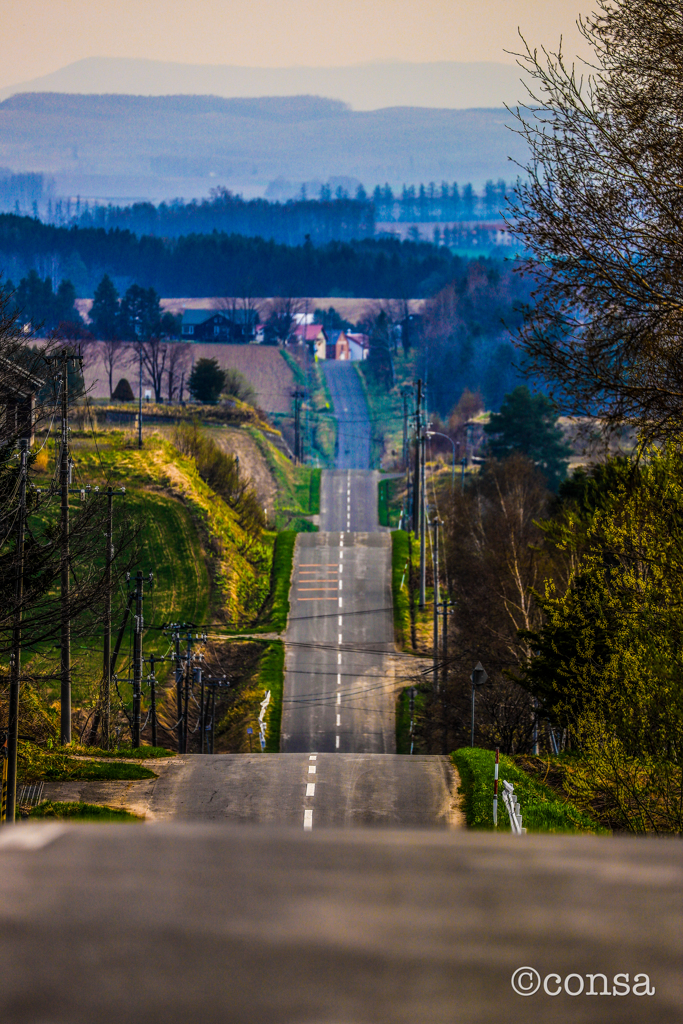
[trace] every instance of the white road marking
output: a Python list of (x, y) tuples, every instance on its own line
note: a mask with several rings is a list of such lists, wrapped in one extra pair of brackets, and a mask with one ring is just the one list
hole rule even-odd
[(338, 664), (341, 664), (341, 652), (339, 652), (338, 655)]
[(343, 587), (343, 581), (339, 579), (338, 588), (341, 591)]
[(313, 797), (315, 794), (315, 783), (308, 783), (306, 790), (306, 797)]
[(304, 812), (304, 820), (303, 825), (304, 829), (312, 829), (313, 825), (313, 809), (306, 809)]
[(342, 606), (342, 597), (339, 597), (339, 608), (343, 607)]
[(337, 685), (340, 686), (341, 684), (341, 675), (342, 674), (338, 673), (337, 678)]
[(340, 561), (343, 560), (343, 550), (340, 550), (340, 556), (339, 554), (340, 560)]
[(309, 765), (308, 769), (308, 773), (311, 774), (316, 774), (316, 770), (317, 770), (315, 765)]
[(342, 635), (340, 632), (338, 635), (338, 643), (341, 644), (342, 642)]
[(317, 755), (310, 755), (309, 758), (310, 761), (316, 761), (317, 759)]
[(338, 618), (338, 625), (341, 626), (342, 624), (342, 618), (341, 614)]
[(340, 716), (338, 713), (337, 718), (337, 726), (340, 726), (341, 722)]
[(336, 744), (335, 742), (336, 749), (339, 749), (340, 743), (340, 739), (338, 735), (336, 737)]
[(337, 704), (339, 705), (341, 702), (341, 695), (339, 692), (337, 695)]

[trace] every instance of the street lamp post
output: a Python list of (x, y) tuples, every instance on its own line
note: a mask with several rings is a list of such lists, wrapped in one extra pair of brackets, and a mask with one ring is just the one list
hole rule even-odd
[(453, 450), (452, 479), (452, 489), (454, 492), (455, 482), (456, 449), (456, 444), (450, 436), (444, 433), (431, 430), (427, 430), (427, 437), (439, 436), (447, 439), (451, 443)]

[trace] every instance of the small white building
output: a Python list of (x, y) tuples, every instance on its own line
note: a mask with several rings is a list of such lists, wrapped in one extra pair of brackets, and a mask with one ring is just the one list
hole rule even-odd
[(369, 336), (365, 334), (359, 333), (346, 332), (346, 338), (348, 342), (349, 350), (349, 357), (351, 361), (361, 361), (367, 358), (369, 350)]

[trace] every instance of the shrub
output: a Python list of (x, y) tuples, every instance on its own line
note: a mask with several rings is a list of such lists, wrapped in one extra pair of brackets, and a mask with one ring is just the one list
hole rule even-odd
[(134, 401), (135, 397), (129, 381), (125, 378), (121, 378), (118, 383), (112, 394), (112, 399), (118, 401), (127, 402)]

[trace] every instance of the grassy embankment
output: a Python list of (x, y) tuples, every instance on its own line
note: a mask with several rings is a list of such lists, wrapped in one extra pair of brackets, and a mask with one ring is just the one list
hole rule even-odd
[[(425, 638), (431, 628), (432, 616), (430, 605), (433, 591), (427, 590), (427, 604), (423, 611), (419, 610), (418, 578), (419, 548), (413, 536), (404, 531), (394, 530), (391, 535), (392, 545), (392, 593), (395, 643), (400, 651), (424, 656), (429, 653), (425, 645)], [(406, 687), (398, 694), (396, 708), (396, 731), (397, 753), (410, 753), (410, 687)], [(421, 687), (417, 685), (414, 700), (415, 719), (419, 718), (424, 700), (424, 694)], [(411, 568), (411, 548), (412, 552), (412, 573)]]
[(90, 821), (101, 823), (139, 822), (145, 820), (139, 816), (119, 808), (80, 802), (43, 801), (31, 809), (27, 817), (32, 820), (65, 820), (81, 822)]
[[(512, 784), (521, 808), (523, 825), (530, 832), (609, 834), (592, 817), (564, 799), (541, 779), (522, 769), (513, 757), (500, 754), (499, 777), (498, 828), (509, 831), (509, 817), (502, 800), (503, 779)], [(467, 823), (471, 829), (493, 830), (493, 784), (495, 755), (493, 751), (476, 748), (462, 748), (452, 753), (452, 760), (459, 773)]]
[[(145, 619), (152, 627), (166, 621), (224, 622), (227, 629), (245, 629), (257, 619), (259, 631), (281, 631), (285, 625), (294, 534), (277, 539), (276, 534), (266, 532), (257, 540), (245, 534), (235, 513), (199, 477), (193, 459), (182, 456), (164, 436), (147, 436), (144, 449), (138, 451), (129, 432), (109, 429), (94, 436), (74, 431), (73, 442), (77, 482), (126, 487), (126, 495), (115, 499), (116, 516), (124, 511), (142, 524), (138, 566), (155, 574), (155, 589), (145, 597)], [(307, 467), (293, 467), (252, 423), (246, 429), (255, 435), (280, 488), (280, 518), (296, 528), (312, 529), (309, 517), (319, 509), (320, 473)], [(99, 683), (102, 661), (95, 636), (87, 642), (74, 642), (74, 707), (92, 705)], [(275, 727), (278, 682), (273, 683), (276, 666), (283, 660), (264, 645), (262, 673), (251, 666), (242, 688), (250, 694), (242, 733), (246, 734), (246, 720), (254, 717), (267, 686), (273, 691), (272, 720)], [(57, 697), (52, 651), (34, 654), (29, 673), (53, 680), (42, 686), (46, 707)], [(144, 639), (146, 653), (167, 654), (168, 642), (160, 632), (148, 629)], [(125, 679), (128, 654), (126, 639), (117, 670)], [(167, 671), (162, 665), (160, 676), (161, 716)], [(122, 682), (122, 699), (128, 704), (130, 696)], [(46, 459), (45, 476), (54, 467)], [(271, 728), (271, 737), (279, 734), (279, 728)]]
[(20, 741), (18, 748), (17, 771), (18, 781), (22, 783), (27, 782), (59, 780), (85, 780), (96, 781), (149, 779), (156, 777), (154, 772), (140, 764), (113, 760), (94, 760), (71, 756), (62, 749), (45, 749), (33, 743)]
[[(282, 350), (281, 355), (291, 370), (296, 384), (308, 390), (311, 419), (309, 423), (304, 412), (302, 420), (302, 426), (306, 446), (311, 446), (311, 450), (307, 452), (307, 456), (324, 467), (330, 467), (334, 463), (336, 440), (336, 420), (333, 415), (332, 402), (325, 376), (320, 365), (316, 363), (310, 363), (307, 370), (288, 352)], [(286, 419), (293, 422), (293, 418), (288, 416)]]
[(276, 484), (277, 494), (274, 510), (276, 531), (291, 530), (298, 532), (311, 532), (317, 529), (310, 517), (320, 513), (320, 493), (321, 469), (308, 466), (295, 466), (258, 431), (248, 426), (247, 430), (256, 443), (265, 461)]
[(402, 506), (402, 498), (405, 486), (404, 478), (391, 477), (378, 480), (378, 516), (380, 525), (394, 529), (398, 529)]
[(376, 380), (367, 361), (353, 363), (358, 373), (370, 412), (373, 433), (371, 450), (372, 468), (394, 469), (401, 457), (403, 441), (403, 399), (400, 389), (407, 384), (412, 384), (414, 377), (414, 356), (404, 357), (402, 350), (394, 354), (394, 385), (389, 391)]
[[(289, 610), (289, 596), (294, 549), (297, 535), (295, 531), (283, 531), (277, 535), (273, 554), (270, 595), (251, 633), (285, 632)], [(284, 676), (284, 645), (279, 641), (270, 641), (264, 646), (252, 684), (261, 696), (270, 690), (271, 700), (267, 715), (266, 752), (279, 752)], [(256, 735), (256, 724), (254, 720), (252, 726)]]

